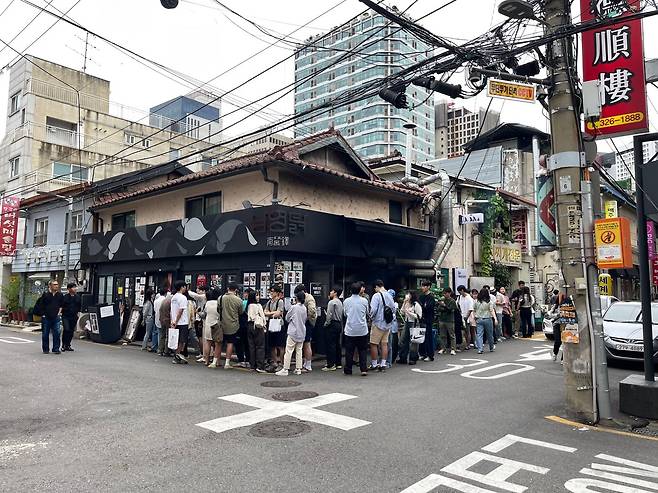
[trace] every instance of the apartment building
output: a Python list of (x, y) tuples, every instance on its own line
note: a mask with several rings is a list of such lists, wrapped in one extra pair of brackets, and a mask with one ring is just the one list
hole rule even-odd
[[(500, 121), (500, 113), (492, 110), (487, 113), (483, 108), (475, 112), (462, 107), (455, 106), (452, 102), (442, 101), (435, 106), (435, 158), (440, 159), (459, 157), (464, 154), (464, 146), (478, 136), (478, 132), (482, 134), (496, 127)], [(484, 123), (480, 132), (480, 124)]]
[[(432, 54), (433, 48), (411, 34), (391, 24), (382, 16), (373, 12), (368, 12), (327, 36), (318, 35), (309, 39), (304, 47), (295, 53), (295, 81), (299, 84), (295, 90), (295, 114), (299, 114), (373, 81), (390, 76)], [(398, 109), (382, 100), (377, 96), (318, 114), (312, 114), (300, 119), (295, 129), (295, 138), (333, 128), (338, 129), (360, 156), (369, 159), (391, 155), (397, 150), (406, 156), (406, 135), (403, 125), (410, 121), (418, 125), (414, 132), (412, 158), (416, 163), (434, 158), (434, 118), (433, 95), (423, 88), (410, 86), (407, 91), (408, 104), (413, 110)], [(349, 54), (352, 50), (358, 50), (358, 54)], [(308, 78), (305, 83), (298, 83)]]
[[(615, 164), (610, 169), (611, 176), (615, 181), (620, 182), (629, 181), (630, 186), (630, 190), (634, 192), (636, 188), (634, 177), (635, 171), (635, 159), (634, 150), (631, 146), (631, 148), (623, 150), (615, 154)], [(658, 153), (658, 142), (645, 142), (643, 145), (643, 156), (645, 165), (650, 160)]]

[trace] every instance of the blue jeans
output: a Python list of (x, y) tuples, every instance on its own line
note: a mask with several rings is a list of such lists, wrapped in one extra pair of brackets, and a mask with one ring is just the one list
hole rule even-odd
[(491, 318), (478, 318), (476, 324), (476, 347), (479, 352), (483, 351), (483, 337), (486, 330), (487, 339), (489, 346), (490, 350), (493, 350), (494, 345), (493, 328), (493, 322)]
[(154, 324), (151, 334), (151, 352), (158, 352), (159, 339), (159, 335), (160, 329)]
[(420, 356), (428, 357), (433, 360), (436, 348), (434, 340), (434, 331), (433, 326), (430, 322), (427, 325), (425, 341), (424, 342), (419, 349)]
[(51, 331), (53, 340), (52, 349), (53, 352), (60, 352), (61, 331), (60, 326), (61, 322), (61, 318), (50, 319), (45, 316), (42, 320), (42, 348), (43, 352), (49, 352), (49, 339)]
[[(153, 331), (155, 327), (154, 320), (152, 317), (151, 318), (147, 318), (145, 321), (145, 327), (146, 329), (142, 345), (142, 349), (146, 349), (148, 341), (152, 338)], [(154, 347), (152, 341), (152, 348)]]

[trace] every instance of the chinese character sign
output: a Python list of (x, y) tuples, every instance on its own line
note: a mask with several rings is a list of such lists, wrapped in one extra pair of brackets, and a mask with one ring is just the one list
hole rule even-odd
[(654, 222), (649, 219), (646, 224), (647, 228), (648, 255), (650, 260), (654, 260), (657, 258), (656, 245), (656, 234)]
[(20, 198), (16, 196), (4, 196), (2, 199), (2, 206), (0, 220), (2, 230), (2, 234), (0, 244), (0, 254), (4, 256), (10, 256), (15, 255), (17, 239)]
[(627, 16), (640, 9), (639, 0), (581, 0), (581, 16), (583, 21), (601, 19), (619, 18), (619, 22), (602, 28), (585, 31), (582, 35), (583, 81), (598, 80), (603, 112), (599, 120), (586, 122), (586, 132), (592, 135), (603, 135), (608, 137), (646, 132), (649, 128), (647, 109), (642, 27), (641, 20), (625, 20)]

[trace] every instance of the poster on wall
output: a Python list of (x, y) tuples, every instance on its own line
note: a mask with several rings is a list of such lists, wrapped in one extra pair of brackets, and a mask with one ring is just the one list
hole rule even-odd
[(285, 271), (289, 271), (292, 270), (292, 262), (290, 261), (283, 261), (282, 263), (284, 272)]
[(204, 274), (200, 274), (197, 276), (196, 287), (197, 291), (201, 286), (207, 286), (207, 282), (206, 275)]
[(96, 313), (89, 313), (89, 326), (90, 324), (89, 330), (94, 334), (98, 334), (100, 333), (98, 320), (97, 315)]
[(303, 271), (303, 262), (299, 261), (295, 261), (293, 262), (292, 263), (292, 270), (295, 271)]
[(216, 274), (212, 274), (211, 277), (210, 283), (210, 287), (213, 288), (221, 290), (222, 288), (222, 279), (220, 275)]
[(186, 285), (191, 285), (192, 283), (192, 275), (185, 275), (184, 282), (185, 280)]
[(124, 339), (130, 342), (134, 341), (134, 338), (138, 328), (141, 321), (141, 309), (138, 307), (133, 307), (128, 324), (126, 328)]

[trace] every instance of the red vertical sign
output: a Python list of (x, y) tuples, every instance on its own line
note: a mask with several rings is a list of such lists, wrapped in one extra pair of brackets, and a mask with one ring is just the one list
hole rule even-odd
[(640, 0), (581, 0), (581, 21), (602, 20), (619, 17), (619, 22), (602, 28), (585, 31), (582, 35), (583, 81), (599, 80), (602, 105), (602, 114), (597, 122), (586, 122), (586, 131), (591, 135), (603, 135), (607, 137), (647, 132), (649, 127), (648, 118), (643, 43), (642, 24), (641, 20), (625, 20), (625, 18), (641, 9)]
[(1, 231), (0, 242), (0, 255), (7, 256), (11, 256), (15, 254), (16, 249), (18, 226), (19, 211), (20, 205), (20, 197), (14, 196), (4, 196), (2, 199), (2, 204), (0, 220)]

